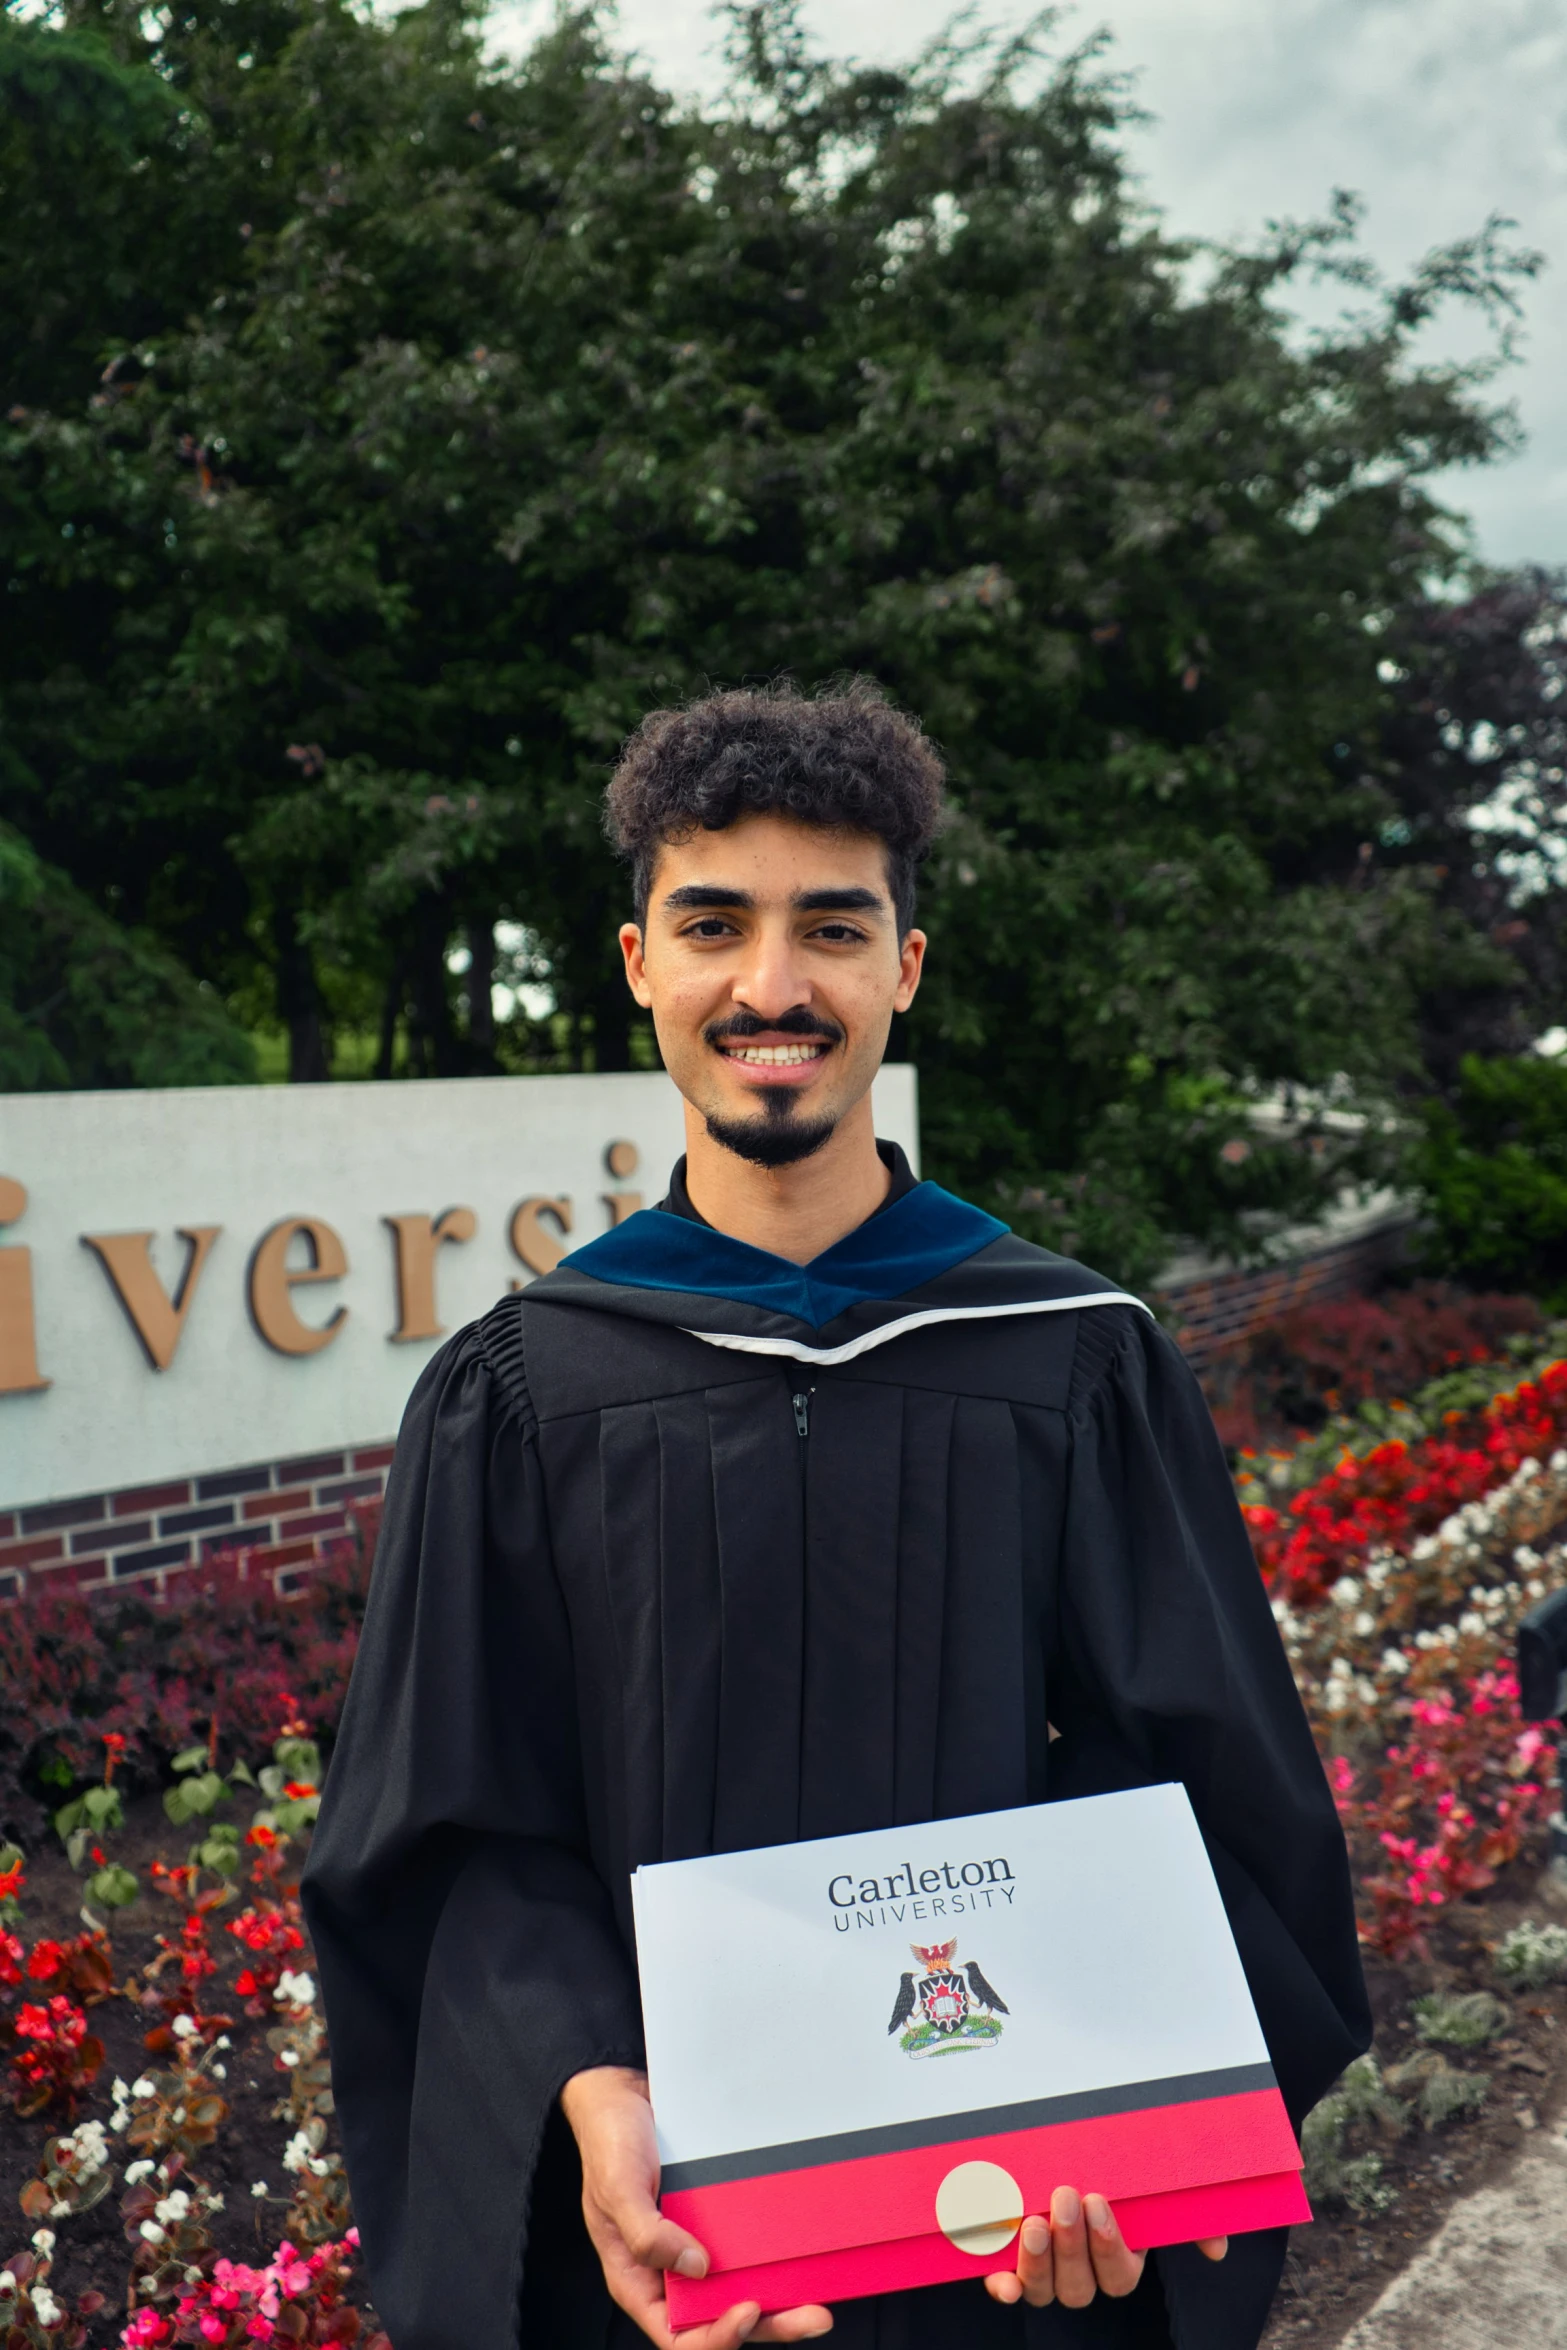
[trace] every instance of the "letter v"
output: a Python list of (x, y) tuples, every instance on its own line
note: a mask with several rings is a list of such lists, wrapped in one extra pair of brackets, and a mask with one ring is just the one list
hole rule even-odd
[(82, 1243), (97, 1255), (153, 1369), (163, 1371), (171, 1364), (209, 1252), (222, 1227), (177, 1228), (188, 1249), (185, 1266), (172, 1301), (152, 1265), (150, 1253), (151, 1232), (105, 1235), (81, 1235)]

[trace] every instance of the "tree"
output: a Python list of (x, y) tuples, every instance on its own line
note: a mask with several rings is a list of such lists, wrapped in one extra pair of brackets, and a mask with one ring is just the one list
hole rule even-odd
[[(1117, 140), (1125, 104), (1092, 46), (1044, 70), (1040, 40), (941, 42), (910, 72), (835, 68), (813, 54), (783, 0), (730, 11), (737, 81), (725, 108), (688, 115), (607, 49), (591, 9), (568, 13), (519, 65), (486, 65), (474, 16), (446, 0), (386, 21), (322, 0), (257, 0), (264, 41), (203, 0), (155, 32), (118, 0), (91, 23), (182, 94), (183, 136), (153, 168), (233, 225), (180, 319), (107, 353), (105, 381), (12, 422), (8, 569), (41, 662), (0, 673), (13, 819), (96, 895), (112, 885), (200, 973), (226, 986), (269, 967), (302, 1075), (323, 1062), (333, 1003), (379, 998), (384, 1037), (403, 1025), (413, 1064), (442, 1072), (533, 1049), (462, 1014), (451, 949), (526, 924), (587, 1058), (622, 1066), (634, 1037), (609, 938), (623, 891), (598, 835), (596, 799), (616, 745), (647, 704), (747, 676), (868, 669), (924, 716), (950, 757), (961, 813), (929, 877), (932, 974), (910, 1023), (932, 1170), (1127, 1276), (1156, 1264), (1173, 1230), (1219, 1240), (1322, 1189), (1332, 1158), (1261, 1139), (1247, 1110), (1280, 1088), (1382, 1113), (1419, 1074), (1420, 1015), (1446, 985), (1496, 987), (1508, 966), (1395, 826), (1384, 641), (1457, 549), (1422, 480), (1508, 444), (1481, 370), (1419, 365), (1413, 343), (1439, 301), (1472, 299), (1503, 323), (1521, 271), (1494, 227), (1381, 288), (1355, 253), (1353, 208), (1229, 254), (1172, 243), (1130, 190)], [(1360, 307), (1312, 339), (1288, 331), (1292, 288), (1327, 270)]]
[(0, 1092), (124, 1086), (175, 1086), (243, 1082), (255, 1078), (254, 1054), (249, 1038), (230, 1021), (220, 1000), (153, 942), (130, 934), (99, 911), (59, 873), (42, 864), (24, 840), (0, 823)]

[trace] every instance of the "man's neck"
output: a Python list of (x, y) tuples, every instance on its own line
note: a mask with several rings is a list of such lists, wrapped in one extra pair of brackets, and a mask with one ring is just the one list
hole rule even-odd
[(708, 1223), (728, 1236), (798, 1264), (807, 1264), (872, 1216), (887, 1195), (890, 1173), (876, 1151), (870, 1097), (866, 1096), (845, 1116), (826, 1143), (808, 1158), (780, 1168), (761, 1167), (714, 1142), (701, 1115), (688, 1103), (685, 1108), (687, 1150), (686, 1185), (691, 1203)]

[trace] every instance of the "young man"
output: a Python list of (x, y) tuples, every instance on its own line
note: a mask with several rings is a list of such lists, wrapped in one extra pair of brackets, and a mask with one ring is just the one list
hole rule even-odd
[[(397, 1449), (366, 1624), (305, 1887), (332, 2030), (335, 2084), (374, 2299), (399, 2350), (584, 2350), (669, 2342), (662, 2274), (704, 2272), (702, 2249), (658, 2214), (627, 1885), (635, 1866), (1179, 1778), (1204, 1829), (1282, 2088), (1297, 2122), (1369, 2036), (1342, 1839), (1205, 1408), (1181, 1357), (1140, 1304), (926, 1182), (872, 1134), (869, 1091), (893, 1019), (915, 996), (926, 942), (912, 923), (915, 873), (941, 819), (940, 763), (919, 731), (865, 685), (823, 698), (731, 692), (643, 722), (609, 787), (609, 824), (633, 864), (635, 918), (621, 933), (628, 978), (686, 1103), (687, 1151), (664, 1202), (586, 1247), (445, 1347), (411, 1398)], [(689, 2350), (833, 2336), (846, 2350), (1253, 2349), (1279, 2274), (1281, 2236), (1132, 2256), (1087, 2178), (1026, 2223), (1012, 2270), (986, 2281), (759, 2318), (752, 2303), (680, 2338)]]

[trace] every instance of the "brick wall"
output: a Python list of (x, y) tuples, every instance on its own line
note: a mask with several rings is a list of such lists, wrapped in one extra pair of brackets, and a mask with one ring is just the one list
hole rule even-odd
[(1302, 1305), (1365, 1292), (1403, 1256), (1411, 1218), (1395, 1214), (1369, 1230), (1254, 1271), (1217, 1271), (1166, 1284), (1159, 1294), (1174, 1316), (1178, 1342), (1195, 1368), (1204, 1373), (1252, 1331)]
[(349, 1527), (351, 1507), (381, 1496), (393, 1446), (383, 1443), (0, 1512), (0, 1598), (66, 1585), (94, 1589), (129, 1583), (163, 1589), (169, 1578), (200, 1564), (219, 1549), (239, 1549), (247, 1573), (271, 1576), (284, 1589)]

